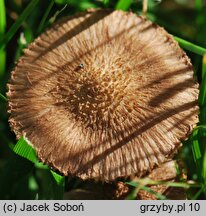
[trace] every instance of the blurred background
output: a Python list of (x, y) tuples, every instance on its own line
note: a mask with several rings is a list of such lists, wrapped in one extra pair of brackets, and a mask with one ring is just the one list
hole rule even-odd
[[(128, 10), (141, 15), (142, 11), (142, 0), (46, 0), (42, 1), (36, 0), (0, 0), (0, 93), (2, 94), (0, 100), (0, 199), (49, 199), (62, 198), (62, 193), (73, 188), (78, 188), (79, 183), (74, 179), (70, 179), (69, 184), (64, 185), (62, 178), (52, 174), (47, 167), (41, 164), (37, 165), (26, 159), (14, 153), (13, 149), (17, 141), (14, 134), (10, 129), (8, 124), (7, 103), (3, 98), (6, 94), (6, 86), (11, 72), (19, 58), (22, 54), (22, 50), (40, 34), (47, 27), (61, 17), (70, 15), (79, 11), (83, 11), (89, 8), (108, 8)], [(203, 48), (206, 47), (206, 0), (148, 0), (148, 18), (166, 29), (169, 33), (191, 42)], [(189, 180), (200, 183), (200, 188), (196, 189), (188, 187), (188, 197), (195, 199), (205, 199), (206, 169), (206, 155), (204, 160), (205, 148), (205, 135), (203, 131), (195, 140), (201, 145), (200, 150), (203, 154), (200, 164), (198, 168), (195, 159), (192, 146), (193, 138), (184, 143), (183, 149), (177, 157), (184, 165)], [(202, 73), (205, 69), (203, 55), (185, 49), (193, 64), (195, 73), (200, 83), (202, 82)], [(202, 107), (203, 117), (205, 112), (204, 107)], [(205, 124), (203, 119), (202, 125)]]

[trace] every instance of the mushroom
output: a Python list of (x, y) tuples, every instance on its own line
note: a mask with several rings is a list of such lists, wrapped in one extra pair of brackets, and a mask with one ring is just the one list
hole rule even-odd
[(193, 76), (193, 70), (189, 59), (172, 37), (162, 28), (146, 19), (131, 12), (115, 11), (99, 9), (80, 13), (73, 16), (64, 18), (49, 28), (24, 50), (24, 54), (20, 59), (12, 72), (7, 94), (9, 99), (10, 125), (18, 138), (23, 136), (36, 151), (39, 159), (64, 175), (71, 175), (86, 179), (95, 179), (105, 181), (111, 181), (120, 177), (126, 177), (134, 174), (139, 177), (143, 176), (161, 164), (171, 159), (198, 121), (198, 108), (197, 104), (198, 86)]

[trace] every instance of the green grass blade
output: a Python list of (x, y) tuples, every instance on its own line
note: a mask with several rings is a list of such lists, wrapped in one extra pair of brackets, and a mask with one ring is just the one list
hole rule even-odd
[[(205, 137), (206, 125), (199, 125), (194, 129), (192, 134), (191, 137), (192, 141), (192, 145), (193, 157), (197, 167), (197, 173), (200, 178), (203, 182), (203, 183), (206, 187), (206, 148), (205, 144), (206, 139)], [(205, 112), (205, 110), (200, 107), (200, 117), (203, 117), (202, 112)], [(205, 120), (200, 120), (200, 122), (205, 122), (206, 120), (204, 119)], [(206, 190), (204, 187), (204, 192), (206, 195)], [(195, 137), (197, 138), (192, 138)]]
[(52, 187), (52, 191), (48, 188), (49, 189), (44, 189), (41, 193), (40, 199), (41, 198), (46, 199), (62, 199), (64, 194), (65, 182), (65, 177), (60, 175), (49, 169), (49, 167), (44, 165), (44, 164), (38, 162), (38, 161), (35, 150), (29, 145), (23, 137), (19, 139), (13, 150), (15, 153), (22, 157), (27, 159), (33, 163), (35, 164), (35, 168), (42, 172), (45, 175), (42, 180), (43, 180), (45, 184), (49, 185)]
[(202, 156), (200, 148), (198, 139), (195, 137), (198, 137), (198, 134), (199, 130), (194, 130), (191, 137), (192, 139), (192, 148), (193, 156), (194, 160), (197, 165), (199, 164), (199, 160), (203, 157)]
[(55, 193), (55, 199), (63, 199), (65, 186), (65, 177), (60, 175), (55, 172), (51, 170), (50, 171), (55, 181), (54, 186), (56, 188)]
[(6, 12), (5, 7), (4, 0), (0, 0), (0, 34), (4, 33), (5, 32), (6, 24)]
[(45, 12), (43, 17), (38, 28), (37, 32), (39, 35), (40, 31), (41, 33), (44, 28), (46, 20), (47, 19), (50, 12), (54, 4), (54, 2), (55, 1), (51, 0), (50, 4), (49, 4), (47, 9), (46, 12)]
[(64, 181), (65, 177), (60, 175), (55, 172), (51, 170), (50, 171), (55, 180), (58, 185), (64, 185)]
[(146, 186), (140, 184), (136, 182), (127, 182), (127, 184), (132, 186), (139, 189), (138, 190), (138, 191), (134, 191), (130, 194), (128, 195), (126, 199), (135, 199), (137, 194), (137, 193), (139, 190), (143, 190), (150, 193), (151, 194), (155, 195), (156, 198), (162, 200), (168, 199), (166, 198), (167, 197), (161, 194), (156, 192), (150, 188)]
[(36, 162), (35, 164), (35, 168), (40, 169), (48, 170), (48, 166), (45, 164), (41, 162)]
[(7, 102), (7, 98), (3, 95), (0, 93), (0, 98), (3, 102)]
[[(6, 27), (6, 13), (4, 0), (0, 0), (0, 37), (1, 39), (4, 35)], [(3, 49), (1, 49), (0, 52), (0, 79), (2, 78), (5, 71), (6, 65), (6, 51)]]
[(106, 8), (109, 4), (110, 0), (103, 0), (104, 6), (106, 6)]
[(25, 158), (34, 163), (38, 162), (38, 161), (35, 150), (31, 147), (23, 137), (21, 137), (15, 146), (13, 150), (15, 153), (24, 158)]
[(201, 187), (197, 192), (196, 194), (195, 192), (195, 194), (192, 198), (191, 200), (197, 200), (203, 191), (204, 189), (204, 187)]
[(10, 41), (21, 25), (24, 20), (30, 15), (36, 5), (39, 1), (40, 0), (32, 0), (28, 5), (26, 8), (18, 18), (14, 24), (13, 24), (9, 30), (4, 36), (1, 40), (0, 38), (0, 50), (6, 46), (9, 41)]
[(125, 10), (125, 11), (129, 9), (131, 5), (132, 1), (133, 0), (126, 0), (128, 1), (123, 0), (119, 0), (116, 5), (115, 8), (116, 9), (121, 10)]
[(206, 125), (198, 125), (200, 126), (196, 126), (193, 131), (193, 132), (197, 130), (201, 129), (206, 131)]
[(3, 49), (1, 49), (0, 52), (0, 80), (3, 76), (6, 68), (6, 51)]
[[(203, 166), (202, 171), (203, 181), (206, 186), (206, 183), (206, 146), (204, 150), (205, 150), (204, 152), (203, 161)], [(205, 192), (206, 192), (206, 191), (205, 190)]]
[[(200, 89), (199, 102), (199, 106), (200, 104), (201, 108), (204, 108), (206, 104), (206, 53), (203, 57), (202, 66), (202, 81)], [(205, 121), (201, 123), (206, 124), (206, 116), (205, 112), (206, 113), (204, 109), (204, 112), (200, 113), (204, 115), (202, 117), (201, 115), (201, 120)]]
[(156, 192), (150, 188), (145, 186), (142, 186), (141, 189), (145, 191), (150, 193), (151, 194), (155, 195), (156, 198), (160, 200), (166, 200), (167, 199), (166, 196), (165, 196), (161, 194)]
[[(203, 57), (202, 64), (202, 81), (201, 85), (199, 99), (200, 97), (199, 105), (200, 103), (200, 122), (205, 125), (206, 123), (206, 53)], [(206, 142), (205, 136), (202, 143), (203, 146), (202, 147), (203, 150), (202, 151), (203, 156), (202, 165), (202, 172), (203, 182), (206, 186)], [(206, 195), (206, 191), (204, 188), (204, 192)]]
[(40, 188), (39, 186), (38, 196), (39, 195), (38, 199), (45, 199), (49, 200), (54, 199), (56, 200), (63, 199), (65, 186), (65, 179), (52, 171), (48, 168), (49, 169), (36, 169), (36, 174), (39, 184)]
[(181, 38), (174, 36), (174, 39), (179, 43), (181, 47), (187, 50), (199, 55), (202, 55), (206, 54), (206, 48), (204, 48), (200, 46), (196, 45)]
[(198, 12), (199, 11), (202, 9), (202, 4), (203, 6), (202, 1), (203, 0), (195, 0), (195, 8)]
[[(34, 164), (28, 160), (23, 158), (16, 154), (12, 154), (7, 158), (6, 162), (2, 168), (1, 166), (0, 183), (1, 187), (0, 188), (0, 199), (20, 199), (21, 196), (21, 199), (33, 199), (34, 197), (29, 195), (29, 193), (28, 182), (23, 181), (29, 177), (27, 176), (31, 174), (34, 167)], [(23, 193), (25, 195), (19, 195)]]
[[(148, 185), (164, 185), (170, 187), (176, 187), (189, 189), (187, 188), (199, 188), (203, 185), (199, 184), (191, 184), (183, 182), (179, 182), (163, 181), (154, 181), (149, 179), (149, 182), (148, 179), (146, 179)], [(138, 182), (134, 182), (130, 181), (132, 182), (124, 182), (127, 184), (134, 187), (138, 187), (140, 183)], [(144, 182), (144, 179), (141, 179), (142, 182)]]
[(67, 0), (53, 0), (56, 2), (54, 3), (61, 4), (66, 4), (67, 2)]

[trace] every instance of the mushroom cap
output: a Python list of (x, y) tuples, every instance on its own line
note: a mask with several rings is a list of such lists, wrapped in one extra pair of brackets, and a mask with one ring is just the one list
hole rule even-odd
[(64, 18), (52, 26), (27, 47), (12, 73), (7, 94), (9, 99), (10, 125), (18, 137), (23, 136), (36, 149), (39, 159), (65, 175), (74, 175), (84, 179), (93, 178), (106, 181), (135, 174), (140, 177), (144, 175), (173, 156), (182, 141), (186, 139), (198, 120), (198, 108), (197, 104), (198, 86), (193, 77), (193, 70), (190, 61), (186, 55), (174, 40), (165, 30), (142, 17), (129, 12), (105, 10), (92, 10), (69, 17)]

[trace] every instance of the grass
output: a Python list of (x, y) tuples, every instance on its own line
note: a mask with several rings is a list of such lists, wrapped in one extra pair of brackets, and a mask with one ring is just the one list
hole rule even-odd
[(0, 92), (0, 100), (4, 101), (2, 102), (7, 102), (7, 98), (2, 94)]
[(190, 42), (178, 37), (174, 36), (174, 38), (179, 44), (183, 49), (190, 51), (198, 55), (202, 55), (202, 57), (205, 53), (206, 55), (206, 48), (204, 48), (195, 44)]
[[(6, 26), (6, 11), (5, 7), (4, 0), (0, 0), (0, 38), (4, 37)], [(6, 68), (6, 51), (4, 49), (0, 49), (0, 79), (2, 78)]]
[(54, 2), (55, 1), (51, 0), (48, 6), (48, 7), (45, 12), (39, 25), (37, 32), (38, 34), (41, 33), (45, 26), (46, 21), (51, 10), (54, 4)]
[(123, 0), (119, 0), (116, 5), (115, 8), (116, 9), (118, 9), (125, 10), (125, 11), (129, 9), (131, 5), (132, 1), (133, 0), (126, 0), (128, 1)]
[[(0, 198), (5, 199), (62, 199), (65, 187), (65, 178), (47, 167), (38, 161), (35, 152), (22, 137), (14, 146), (15, 141), (15, 137), (10, 131), (8, 123), (8, 116), (6, 111), (7, 99), (4, 95), (6, 95), (6, 85), (15, 62), (22, 54), (22, 49), (37, 36), (59, 16), (64, 15), (73, 14), (78, 11), (87, 9), (89, 7), (107, 7), (124, 10), (133, 10), (134, 12), (141, 13), (142, 6), (140, 2), (129, 0), (117, 0), (119, 1), (105, 0), (100, 1), (84, 0), (79, 1), (71, 0), (45, 0), (47, 1), (32, 0), (27, 4), (25, 0), (20, 1), (12, 0), (8, 1), (0, 0), (0, 84), (1, 88), (0, 99), (0, 145), (1, 149), (0, 156), (0, 171), (1, 175), (0, 182)], [(199, 123), (187, 141), (183, 144), (183, 154), (179, 156), (185, 161), (188, 168), (188, 178), (194, 182), (193, 184), (184, 181), (176, 182), (159, 182), (150, 180), (134, 182), (126, 182), (136, 189), (126, 199), (134, 199), (138, 191), (141, 189), (153, 194), (159, 199), (166, 199), (166, 197), (150, 189), (147, 185), (154, 185), (161, 184), (174, 187), (181, 187), (186, 189), (189, 199), (206, 199), (206, 116), (206, 33), (204, 29), (206, 25), (206, 14), (204, 13), (206, 6), (201, 0), (195, 0), (195, 5), (190, 14), (194, 14), (196, 20), (194, 29), (192, 25), (193, 17), (188, 16), (188, 12), (187, 3), (181, 6), (176, 3), (176, 10), (169, 10), (166, 3), (156, 4), (151, 0), (148, 3), (148, 17), (163, 24), (166, 29), (170, 29), (175, 39), (191, 58), (200, 84), (200, 92), (198, 101), (200, 106)], [(183, 8), (183, 13), (176, 15), (175, 27), (167, 17), (173, 17), (179, 8)], [(167, 15), (161, 12), (167, 9)], [(49, 185), (53, 190), (49, 190)]]
[(6, 31), (6, 33), (0, 40), (0, 49), (1, 49), (5, 48), (8, 43), (12, 38), (15, 34), (22, 24), (31, 13), (32, 12), (39, 1), (40, 0), (32, 0), (25, 9), (15, 22), (11, 27), (7, 33)]

